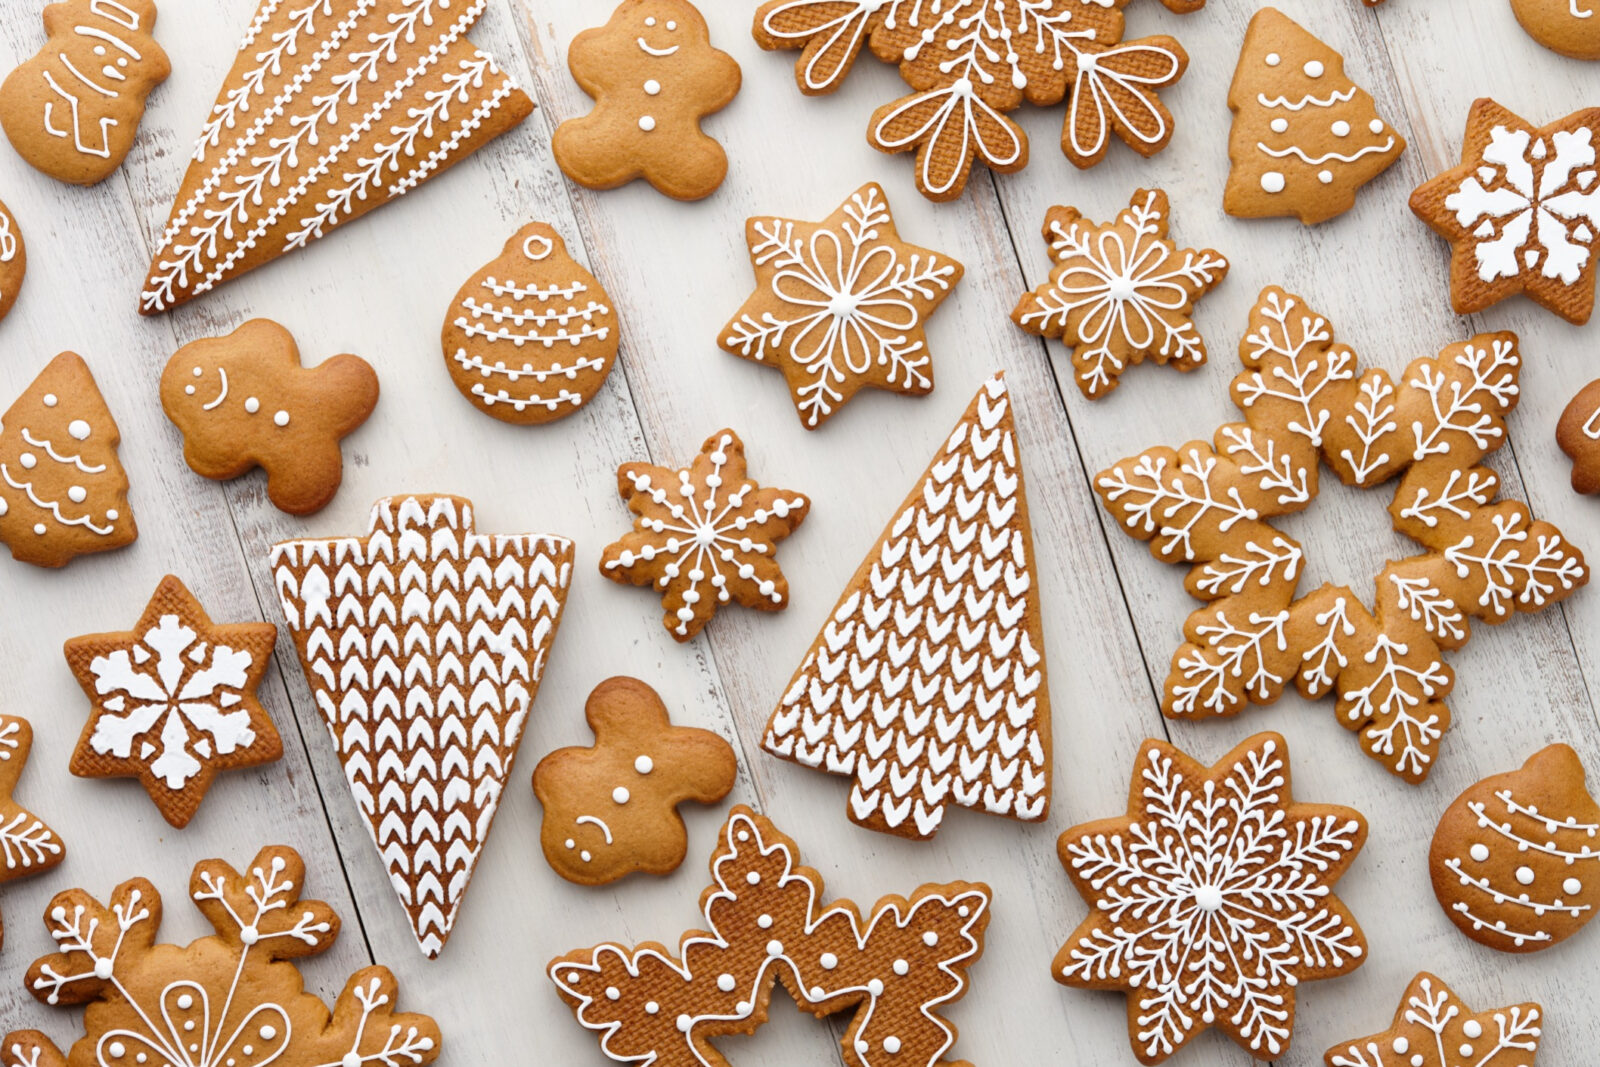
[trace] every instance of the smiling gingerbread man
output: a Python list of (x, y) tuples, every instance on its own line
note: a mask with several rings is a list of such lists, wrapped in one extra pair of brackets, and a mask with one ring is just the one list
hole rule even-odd
[(731, 56), (712, 47), (704, 18), (688, 0), (624, 0), (604, 26), (584, 31), (573, 40), (568, 57), (571, 75), (597, 103), (588, 115), (563, 122), (556, 130), (551, 144), (559, 166), (571, 179), (589, 188), (610, 189), (643, 176), (661, 193), (683, 201), (705, 198), (721, 184), (729, 165), (723, 147), (700, 129), (700, 119), (725, 107), (739, 91), (742, 72)]

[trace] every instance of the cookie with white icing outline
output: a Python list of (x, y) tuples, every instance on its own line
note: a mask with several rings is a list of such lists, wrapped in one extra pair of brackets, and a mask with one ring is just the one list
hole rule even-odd
[(4, 203), (0, 201), (0, 320), (4, 319), (13, 306), (20, 292), (26, 272), (26, 247), (20, 227), (14, 217)]
[(1572, 460), (1571, 485), (1575, 492), (1586, 495), (1600, 493), (1600, 378), (1587, 385), (1576, 394), (1563, 411), (1557, 426), (1556, 435), (1558, 446)]
[(1418, 973), (1404, 992), (1389, 1030), (1331, 1048), (1324, 1054), (1325, 1067), (1534, 1067), (1541, 1036), (1544, 1012), (1538, 1003), (1526, 1003), (1479, 1011), (1471, 1010), (1444, 981), (1427, 972)]
[[(28, 761), (32, 745), (33, 733), (29, 721), (14, 716), (0, 715), (0, 884), (42, 873), (59, 865), (65, 858), (65, 847), (59, 835), (34, 814), (13, 799), (15, 788)], [(4, 939), (4, 923), (0, 920), (0, 946)]]
[(1585, 60), (1600, 60), (1600, 5), (1593, 0), (1511, 0), (1511, 8), (1520, 25), (1538, 43), (1551, 50), (1570, 58)]

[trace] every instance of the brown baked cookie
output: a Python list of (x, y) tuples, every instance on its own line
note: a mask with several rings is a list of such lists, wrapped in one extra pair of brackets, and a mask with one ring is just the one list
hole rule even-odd
[[(33, 737), (31, 726), (25, 719), (0, 714), (0, 884), (42, 873), (60, 864), (65, 858), (65, 847), (59, 836), (38, 817), (15, 801), (13, 793), (29, 757)], [(0, 945), (4, 945), (4, 924), (0, 920)]]
[(298, 515), (314, 514), (332, 500), (342, 481), (341, 439), (364, 423), (378, 402), (379, 382), (371, 366), (355, 355), (337, 355), (313, 368), (304, 368), (293, 336), (275, 321), (254, 318), (224, 337), (208, 338), (186, 344), (170, 358), (159, 385), (163, 410), (183, 435), (185, 460), (197, 474), (220, 481), (235, 478), (259, 466), (267, 472), (268, 497), (279, 510)]
[(60, 181), (91, 186), (115, 172), (132, 147), (148, 94), (171, 74), (169, 58), (152, 36), (157, 10), (152, 0), (63, 0), (46, 6), (42, 19), (48, 39), (37, 55), (15, 68), (0, 86), (0, 123), (12, 145), (27, 163)]
[(0, 201), (0, 320), (4, 319), (11, 309), (19, 295), (26, 271), (26, 249), (21, 230), (14, 217), (4, 203)]
[(1591, 0), (1511, 0), (1512, 11), (1524, 30), (1538, 43), (1562, 55), (1581, 60), (1600, 60), (1600, 5)]
[(475, 273), (456, 294), (446, 315), (441, 341), (449, 373), (458, 390), (479, 409), (500, 421), (522, 425), (543, 424), (573, 413), (601, 390), (612, 368), (620, 344), (613, 302), (597, 280), (571, 257), (561, 237), (548, 225), (536, 221), (523, 227), (506, 242), (499, 256)]
[(1573, 748), (1558, 743), (1536, 753), (1518, 770), (1485, 778), (1461, 794), (1446, 811), (1436, 829), (1428, 858), (1435, 895), (1451, 921), (1468, 937), (1491, 948), (1518, 954), (1543, 950), (1575, 934), (1592, 919), (1600, 902), (1600, 807), (1586, 790), (1584, 768)]
[(1442, 980), (1426, 972), (1419, 973), (1406, 989), (1389, 1030), (1328, 1049), (1324, 1057), (1325, 1067), (1533, 1067), (1540, 1041), (1543, 1008), (1535, 1002), (1475, 1012), (1464, 1004)]
[(66, 351), (53, 360), (0, 418), (0, 538), (20, 561), (51, 568), (64, 566), (77, 556), (125, 547), (137, 538), (137, 528), (127, 499), (128, 479), (116, 456), (120, 433), (82, 357)]
[(75, 776), (92, 778), (137, 777), (168, 824), (182, 829), (192, 819), (217, 773), (270, 763), (282, 757), (281, 739), (255, 692), (270, 663), (277, 628), (269, 623), (214, 624), (196, 598), (176, 576), (164, 577), (132, 631), (82, 635), (64, 643), (66, 661), (90, 702), (91, 712), (68, 767)]
[(597, 103), (587, 115), (560, 123), (551, 139), (555, 160), (570, 179), (588, 188), (610, 190), (642, 176), (659, 191), (678, 200), (696, 200), (711, 194), (722, 182), (729, 166), (724, 148), (700, 128), (701, 119), (726, 107), (741, 89), (741, 68), (731, 56), (713, 47), (704, 18), (688, 0), (623, 0), (606, 24), (580, 33), (569, 48), (568, 65), (574, 79)]
[(558, 874), (575, 883), (598, 887), (637, 871), (666, 875), (682, 863), (687, 850), (687, 831), (675, 806), (687, 800), (709, 805), (723, 799), (734, 786), (737, 768), (734, 750), (721, 736), (706, 730), (673, 726), (658, 694), (642, 680), (616, 676), (599, 684), (588, 697), (584, 715), (595, 737), (594, 746), (561, 748), (544, 757), (534, 771), (533, 788), (544, 810), (540, 841), (547, 861)]
[(1596, 379), (1578, 392), (1564, 410), (1557, 427), (1556, 436), (1559, 448), (1574, 461), (1570, 480), (1574, 491), (1586, 495), (1600, 493), (1600, 379)]

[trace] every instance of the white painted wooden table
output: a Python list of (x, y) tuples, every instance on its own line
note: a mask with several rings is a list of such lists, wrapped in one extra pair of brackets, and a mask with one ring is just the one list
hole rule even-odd
[[(961, 1055), (982, 1067), (1022, 1063), (1130, 1064), (1122, 996), (1063, 989), (1049, 978), (1050, 957), (1086, 912), (1054, 858), (1061, 828), (1121, 811), (1138, 742), (1162, 733), (1209, 762), (1259, 728), (1289, 737), (1299, 796), (1357, 806), (1372, 819), (1371, 842), (1339, 888), (1374, 946), (1354, 976), (1302, 987), (1291, 1063), (1316, 1063), (1329, 1043), (1382, 1029), (1416, 968), (1433, 968), (1479, 1006), (1536, 998), (1548, 1007), (1545, 1064), (1587, 1063), (1599, 1038), (1596, 930), (1532, 958), (1504, 957), (1467, 941), (1447, 922), (1428, 889), (1425, 849), (1437, 816), (1461, 788), (1555, 740), (1569, 740), (1600, 775), (1593, 678), (1600, 677), (1600, 589), (1582, 591), (1564, 607), (1483, 632), (1456, 656), (1455, 723), (1429, 782), (1408, 787), (1362, 755), (1330, 710), (1292, 696), (1227, 722), (1167, 724), (1156, 699), (1190, 602), (1174, 569), (1107, 525), (1089, 489), (1090, 474), (1148, 445), (1205, 437), (1235, 414), (1225, 395), (1246, 313), (1261, 286), (1277, 282), (1311, 299), (1369, 364), (1393, 370), (1481, 329), (1517, 330), (1526, 356), (1522, 402), (1495, 465), (1507, 487), (1600, 559), (1600, 503), (1572, 495), (1552, 431), (1565, 400), (1597, 373), (1596, 338), (1516, 299), (1466, 322), (1448, 310), (1445, 246), (1406, 210), (1410, 188), (1455, 160), (1469, 103), (1486, 93), (1537, 123), (1600, 101), (1600, 69), (1548, 54), (1518, 29), (1504, 0), (1278, 0), (1337, 50), (1412, 147), (1344, 216), (1311, 230), (1293, 221), (1233, 221), (1220, 212), (1229, 117), (1224, 98), (1253, 0), (1218, 0), (1181, 19), (1153, 0), (1129, 4), (1130, 35), (1172, 32), (1193, 56), (1187, 77), (1164, 97), (1179, 120), (1171, 148), (1148, 162), (1117, 145), (1100, 168), (1080, 174), (1057, 152), (1061, 110), (1016, 112), (1034, 142), (1030, 168), (998, 182), (980, 170), (961, 201), (934, 206), (913, 192), (909, 159), (879, 156), (863, 139), (869, 111), (902, 90), (894, 71), (865, 58), (839, 95), (803, 100), (791, 81), (790, 54), (762, 54), (748, 35), (753, 0), (703, 0), (715, 41), (744, 65), (744, 92), (708, 125), (734, 161), (727, 183), (706, 202), (675, 204), (642, 185), (599, 194), (569, 185), (547, 150), (554, 123), (588, 108), (565, 68), (566, 43), (610, 12), (601, 0), (495, 0), (473, 36), (537, 97), (535, 116), (466, 164), (364, 220), (164, 318), (139, 319), (135, 301), (151, 247), (254, 0), (164, 0), (156, 34), (175, 60), (121, 172), (89, 191), (55, 184), (0, 147), (0, 189), (29, 241), (29, 280), (0, 337), (0, 399), (9, 402), (56, 351), (86, 355), (120, 424), (141, 534), (133, 547), (47, 574), (0, 558), (0, 708), (32, 719), (38, 743), (20, 794), (67, 838), (69, 861), (49, 876), (5, 887), (8, 934), (0, 965), (0, 1023), (75, 1037), (76, 1019), (38, 1005), (20, 987), (25, 965), (51, 947), (38, 915), (53, 892), (80, 884), (103, 898), (118, 881), (143, 873), (170, 896), (162, 939), (182, 941), (207, 931), (180, 895), (194, 861), (216, 855), (244, 863), (263, 843), (291, 843), (309, 860), (309, 887), (347, 920), (337, 949), (305, 966), (312, 988), (330, 997), (353, 968), (375, 958), (399, 974), (403, 1006), (438, 1018), (448, 1065), (604, 1062), (542, 975), (544, 960), (607, 939), (674, 941), (692, 925), (720, 810), (690, 810), (691, 857), (676, 874), (592, 891), (563, 883), (542, 861), (528, 773), (548, 749), (589, 740), (580, 711), (589, 688), (612, 673), (635, 674), (658, 687), (678, 718), (735, 738), (743, 764), (734, 799), (757, 805), (793, 834), (834, 891), (867, 902), (925, 881), (983, 877), (995, 887), (995, 917), (970, 995), (954, 1009)], [(284, 537), (357, 533), (377, 496), (420, 489), (474, 497), (482, 530), (561, 532), (579, 544), (577, 578), (512, 783), (453, 938), (439, 962), (421, 958), (348, 793), (286, 635), (262, 693), (287, 742), (282, 763), (220, 778), (188, 830), (170, 831), (135, 781), (77, 781), (65, 767), (87, 710), (59, 651), (67, 636), (130, 626), (163, 573), (178, 572), (218, 620), (279, 619), (266, 566), (267, 546)], [(758, 743), (767, 715), (847, 577), (981, 380), (1005, 368), (1017, 405), (1043, 591), (1056, 743), (1054, 807), (1048, 825), (1023, 826), (954, 810), (934, 844), (921, 846), (855, 829), (843, 816), (848, 783), (766, 757)], [(868, 178), (885, 185), (906, 239), (958, 256), (968, 276), (930, 325), (938, 388), (925, 400), (864, 393), (818, 434), (802, 430), (778, 374), (718, 351), (715, 333), (750, 290), (742, 221), (753, 212), (819, 218)], [(174, 348), (259, 314), (287, 324), (310, 360), (352, 350), (377, 367), (384, 393), (374, 418), (347, 443), (346, 485), (327, 511), (302, 522), (271, 508), (259, 474), (222, 486), (191, 474), (157, 400), (157, 376)], [(1136, 367), (1109, 401), (1084, 402), (1061, 350), (1015, 330), (1006, 314), (1047, 265), (1037, 226), (1052, 202), (1107, 218), (1141, 184), (1169, 191), (1179, 240), (1228, 254), (1233, 274), (1198, 312), (1214, 361), (1192, 376)], [(645, 456), (678, 463), (725, 423), (745, 435), (759, 480), (812, 493), (813, 515), (780, 549), (794, 603), (778, 617), (729, 609), (686, 648), (667, 638), (653, 596), (602, 580), (594, 560), (629, 521), (613, 487), (617, 464)], [(450, 295), (523, 221), (551, 221), (612, 293), (624, 318), (620, 368), (594, 404), (549, 428), (517, 429), (484, 418), (458, 396), (445, 374), (437, 334)], [(1320, 505), (1286, 525), (1312, 552), (1304, 589), (1331, 578), (1367, 592), (1382, 560), (1412, 550), (1386, 527), (1387, 490), (1363, 496), (1326, 477)], [(840, 1029), (782, 1009), (757, 1037), (722, 1043), (738, 1067), (835, 1062)], [(41, 40), (36, 0), (2, 0), (0, 67), (32, 55)], [(1183, 1065), (1244, 1064), (1245, 1054), (1213, 1033), (1179, 1055)]]

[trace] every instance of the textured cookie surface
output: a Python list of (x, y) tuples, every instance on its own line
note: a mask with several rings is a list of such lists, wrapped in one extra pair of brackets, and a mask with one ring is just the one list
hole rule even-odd
[(1426, 972), (1419, 973), (1404, 993), (1390, 1030), (1329, 1049), (1324, 1057), (1325, 1067), (1534, 1067), (1542, 1031), (1543, 1011), (1539, 1004), (1527, 1003), (1477, 1012), (1466, 1006), (1442, 980)]
[[(33, 736), (31, 726), (25, 719), (0, 714), (0, 884), (47, 871), (60, 864), (65, 858), (65, 847), (60, 837), (37, 816), (14, 799), (14, 791), (29, 758)], [(4, 939), (4, 923), (0, 920), (0, 946)]]
[(1600, 60), (1600, 9), (1590, 0), (1511, 0), (1512, 11), (1525, 31), (1542, 45), (1565, 56), (1586, 60)]

